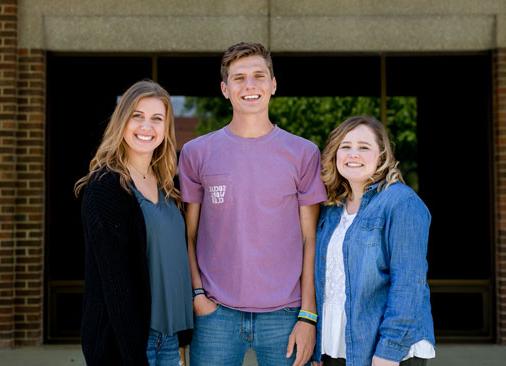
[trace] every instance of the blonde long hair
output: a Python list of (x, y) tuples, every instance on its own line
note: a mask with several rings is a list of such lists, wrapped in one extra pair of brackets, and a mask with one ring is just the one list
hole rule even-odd
[(174, 179), (177, 169), (176, 144), (173, 111), (168, 92), (158, 84), (150, 80), (143, 80), (132, 85), (120, 98), (103, 135), (102, 141), (89, 165), (89, 172), (75, 183), (74, 193), (78, 196), (82, 188), (100, 171), (105, 168), (119, 174), (121, 186), (130, 193), (129, 183), (131, 179), (127, 166), (127, 145), (124, 139), (124, 132), (134, 110), (141, 99), (149, 97), (157, 98), (165, 104), (166, 112), (164, 138), (162, 142), (154, 151), (150, 165), (159, 185), (164, 192), (165, 196), (173, 198), (179, 207), (181, 207), (181, 199), (179, 191), (174, 187)]
[(379, 182), (378, 191), (386, 188), (397, 181), (404, 182), (400, 171), (397, 167), (399, 163), (395, 159), (388, 135), (382, 123), (370, 116), (354, 116), (347, 119), (331, 132), (322, 154), (322, 167), (321, 178), (327, 189), (328, 194), (327, 205), (342, 205), (350, 195), (351, 197), (352, 191), (348, 181), (338, 172), (336, 164), (336, 154), (340, 144), (346, 135), (352, 130), (360, 125), (364, 125), (370, 128), (374, 134), (380, 151), (378, 168), (364, 188), (364, 189), (375, 182)]

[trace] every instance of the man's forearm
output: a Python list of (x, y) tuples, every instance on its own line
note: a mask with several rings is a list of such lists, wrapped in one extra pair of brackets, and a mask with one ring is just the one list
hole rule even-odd
[(315, 244), (314, 240), (305, 240), (304, 244), (304, 248), (303, 267), (301, 279), (301, 308), (308, 311), (312, 312), (316, 312), (315, 293), (314, 284), (314, 264), (315, 248)]
[(301, 279), (301, 291), (302, 301), (301, 305), (302, 309), (312, 312), (316, 312), (314, 281), (314, 264), (316, 235), (316, 227), (319, 211), (319, 205), (304, 206), (300, 207), (300, 216), (303, 241), (303, 265)]
[(200, 204), (190, 203), (186, 207), (186, 226), (187, 230), (188, 250), (188, 255), (191, 275), (192, 283), (192, 288), (202, 288), (202, 283), (200, 273), (197, 260), (196, 250), (197, 240), (198, 224), (200, 213)]

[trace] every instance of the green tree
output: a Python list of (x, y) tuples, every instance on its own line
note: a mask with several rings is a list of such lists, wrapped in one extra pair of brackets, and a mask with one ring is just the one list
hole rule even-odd
[(417, 153), (417, 106), (416, 97), (390, 97), (387, 101), (387, 128), (393, 144), (396, 158), (400, 161), (399, 167), (407, 184), (411, 186), (413, 189), (418, 190)]

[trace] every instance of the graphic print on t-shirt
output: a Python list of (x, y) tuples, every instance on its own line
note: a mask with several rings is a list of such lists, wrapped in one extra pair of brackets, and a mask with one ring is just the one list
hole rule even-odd
[(211, 206), (216, 208), (220, 207), (221, 208), (229, 204), (231, 191), (230, 190), (229, 174), (220, 174), (208, 174), (204, 175), (202, 180), (205, 193), (206, 199)]
[(208, 187), (209, 195), (211, 199), (212, 204), (217, 204), (215, 205), (223, 204), (224, 202), (226, 190), (227, 185), (211, 185), (209, 186)]

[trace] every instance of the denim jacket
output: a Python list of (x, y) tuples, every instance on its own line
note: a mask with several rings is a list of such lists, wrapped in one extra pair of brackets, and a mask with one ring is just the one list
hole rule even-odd
[[(435, 344), (430, 302), (430, 295), (426, 277), (428, 267), (426, 259), (429, 229), (431, 217), (425, 205), (412, 189), (401, 183), (396, 183), (379, 192), (377, 190), (378, 184), (371, 185), (364, 194), (356, 217), (346, 233), (343, 244), (346, 301), (345, 310), (347, 320), (345, 332), (346, 354), (346, 366), (370, 366), (373, 355), (383, 358), (400, 362), (407, 354), (412, 345), (423, 339)], [(321, 358), (322, 308), (325, 290), (326, 258), (328, 245), (334, 230), (339, 223), (343, 206), (323, 206), (318, 223), (315, 265), (315, 282), (317, 310), (320, 317), (317, 327), (317, 340), (314, 358), (319, 361)]]

